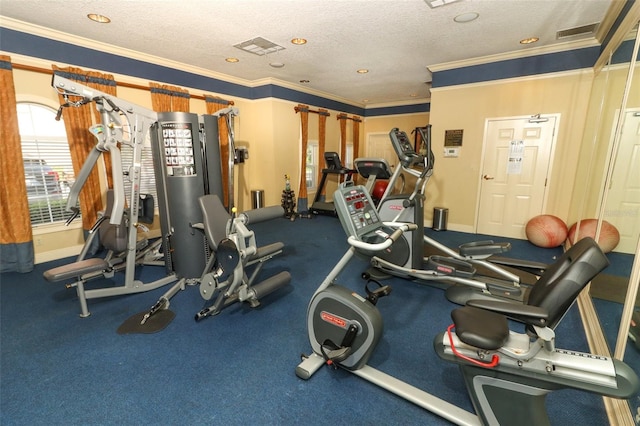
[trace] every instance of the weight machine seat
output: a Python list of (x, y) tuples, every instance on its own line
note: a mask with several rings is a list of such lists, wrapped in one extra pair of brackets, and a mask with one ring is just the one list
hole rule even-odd
[(229, 220), (231, 220), (231, 216), (226, 209), (217, 195), (213, 194), (208, 194), (199, 198), (199, 203), (201, 208), (205, 233), (211, 247), (215, 251), (217, 251), (217, 246), (219, 242), (227, 238), (227, 229)]
[[(107, 201), (105, 210), (94, 226), (91, 232), (98, 232), (100, 244), (109, 250), (116, 254), (120, 253), (126, 250), (128, 242), (128, 230), (126, 222), (123, 214), (123, 220), (118, 224), (112, 224), (109, 222), (110, 216), (114, 203), (114, 191), (110, 188), (106, 193), (106, 199)], [(46, 280), (52, 282), (56, 282), (74, 278), (78, 278), (90, 273), (106, 271), (110, 268), (110, 264), (104, 259), (100, 258), (90, 258), (81, 260), (65, 265), (45, 271), (43, 275)]]
[(451, 315), (454, 322), (456, 334), (461, 341), (470, 345), (484, 349), (493, 350), (502, 347), (510, 335), (506, 317), (525, 324), (527, 332), (533, 336), (537, 335), (533, 326), (555, 328), (583, 289), (595, 276), (609, 265), (609, 261), (596, 242), (591, 237), (586, 237), (575, 244), (547, 269), (529, 292), (527, 303), (523, 305), (506, 301), (472, 299), (467, 302), (466, 306), (454, 310)]
[(80, 277), (86, 274), (107, 270), (109, 266), (108, 262), (100, 258), (91, 258), (65, 265), (45, 271), (43, 275), (46, 280), (50, 282), (55, 282)]
[[(227, 239), (227, 228), (231, 216), (226, 209), (217, 195), (213, 194), (208, 194), (199, 198), (199, 201), (203, 217), (203, 223), (206, 236), (213, 250), (217, 251), (218, 242)], [(271, 257), (281, 252), (284, 246), (283, 242), (277, 242), (268, 245), (256, 248), (256, 252), (248, 258), (248, 263), (253, 263), (262, 259)]]

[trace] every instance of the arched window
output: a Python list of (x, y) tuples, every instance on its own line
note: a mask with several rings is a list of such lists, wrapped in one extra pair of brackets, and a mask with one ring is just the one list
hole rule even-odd
[(75, 179), (66, 132), (63, 121), (55, 121), (56, 111), (46, 106), (30, 102), (17, 102), (18, 119), (24, 163), (25, 177), (32, 226), (55, 223), (65, 221), (69, 215), (65, 210), (67, 196), (70, 188)]

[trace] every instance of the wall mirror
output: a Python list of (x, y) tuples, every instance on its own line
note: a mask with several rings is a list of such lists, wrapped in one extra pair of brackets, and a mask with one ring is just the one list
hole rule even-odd
[[(607, 253), (611, 265), (591, 283), (588, 291), (579, 297), (579, 305), (592, 352), (609, 355), (622, 359), (640, 373), (640, 322), (637, 330), (632, 324), (634, 313), (640, 309), (638, 301), (638, 283), (640, 275), (640, 66), (637, 60), (640, 37), (637, 20), (629, 22), (616, 47), (603, 52), (605, 63), (594, 78), (587, 115), (574, 200), (574, 222), (579, 222), (569, 237), (579, 239), (582, 234), (595, 236)], [(637, 424), (634, 420), (640, 412), (640, 394), (628, 401), (604, 399), (610, 419), (615, 419), (616, 424)], [(639, 339), (634, 341), (636, 331)]]

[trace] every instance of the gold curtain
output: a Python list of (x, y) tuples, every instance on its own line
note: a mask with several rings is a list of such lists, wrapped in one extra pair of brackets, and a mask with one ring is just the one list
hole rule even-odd
[[(302, 140), (301, 153), (301, 163), (299, 187), (298, 197), (299, 201), (298, 206), (301, 211), (306, 209), (307, 190), (306, 181), (306, 159), (308, 143), (308, 122), (309, 106), (300, 104), (295, 109), (295, 111), (300, 113), (301, 125), (301, 136)], [(305, 205), (300, 207), (300, 201), (305, 200)]]
[(352, 117), (353, 125), (353, 158), (354, 160), (358, 158), (359, 154), (359, 139), (360, 135), (359, 126), (361, 120), (358, 116), (354, 116)]
[(177, 87), (174, 86), (172, 96), (172, 111), (179, 112), (190, 112), (190, 96), (188, 90)]
[[(95, 106), (92, 102), (81, 106), (64, 108), (62, 114), (69, 144), (72, 161), (75, 175), (79, 173), (89, 154), (96, 144), (95, 139), (87, 129), (94, 123), (92, 116), (95, 112)], [(98, 212), (103, 209), (102, 197), (100, 187), (98, 169), (94, 167), (80, 192), (79, 198), (82, 216), (83, 229), (88, 232), (97, 220)], [(89, 72), (73, 67), (62, 68), (52, 65), (55, 74), (107, 93), (116, 95), (116, 84), (112, 75), (95, 72)], [(110, 159), (104, 155), (105, 164), (109, 163), (106, 167), (110, 172), (111, 168)], [(66, 103), (65, 99), (59, 94), (60, 105)], [(111, 172), (108, 177), (110, 183)]]
[(153, 110), (157, 112), (190, 112), (190, 96), (188, 90), (176, 86), (166, 85), (161, 85), (157, 83), (151, 82), (149, 83)]
[(168, 112), (172, 111), (171, 102), (171, 95), (169, 91), (163, 86), (153, 82), (149, 82), (153, 110), (157, 112)]
[(34, 253), (32, 232), (25, 179), (17, 112), (15, 90), (11, 60), (8, 56), (0, 55), (0, 142), (0, 171), (0, 195), (0, 250), (0, 272), (7, 272), (14, 271), (24, 273), (30, 272), (34, 266)]
[(346, 144), (347, 140), (346, 135), (346, 122), (348, 118), (346, 114), (339, 114), (337, 117), (338, 120), (340, 120), (340, 138), (341, 142), (340, 151), (340, 157), (341, 161), (344, 161), (346, 154)]
[[(326, 121), (328, 116), (330, 116), (328, 110), (324, 109), (318, 109), (319, 119), (319, 138), (318, 145), (319, 161), (320, 163), (317, 169), (317, 178), (316, 182), (320, 182), (322, 175), (322, 171), (323, 167), (321, 167), (326, 147)], [(322, 190), (322, 195), (326, 194), (326, 186)]]
[[(229, 184), (228, 185), (229, 177), (228, 161), (229, 151), (229, 130), (227, 124), (226, 118), (222, 117), (218, 117), (218, 127), (220, 150), (222, 176), (223, 196), (223, 204), (228, 208), (228, 204), (229, 196), (228, 192)], [(233, 101), (228, 101), (218, 97), (205, 96), (206, 110), (207, 114), (212, 114), (233, 104)]]

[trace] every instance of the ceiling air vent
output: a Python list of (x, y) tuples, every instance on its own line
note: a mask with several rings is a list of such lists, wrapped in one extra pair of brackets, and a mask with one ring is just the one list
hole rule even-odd
[(284, 47), (278, 45), (272, 42), (261, 37), (257, 37), (239, 44), (233, 46), (245, 51), (261, 56), (269, 54), (280, 50), (284, 50)]
[(590, 35), (594, 35), (600, 23), (595, 23), (573, 28), (558, 31), (556, 35), (556, 39), (560, 40), (573, 37)]
[(461, 0), (424, 0), (431, 9), (447, 5)]

